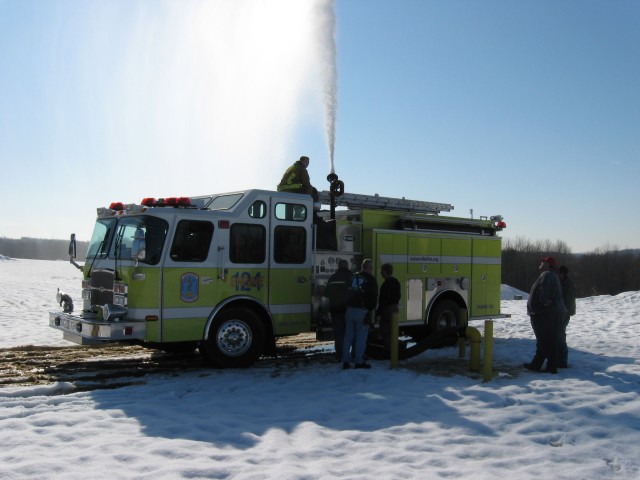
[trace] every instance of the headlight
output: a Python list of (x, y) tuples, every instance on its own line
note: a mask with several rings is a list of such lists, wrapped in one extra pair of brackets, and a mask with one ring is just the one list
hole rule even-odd
[(124, 317), (127, 313), (127, 307), (111, 304), (106, 304), (101, 307), (102, 308), (103, 318), (106, 321), (110, 321)]

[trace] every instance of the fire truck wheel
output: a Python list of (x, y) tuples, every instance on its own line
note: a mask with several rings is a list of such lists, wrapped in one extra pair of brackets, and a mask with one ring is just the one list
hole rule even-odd
[(443, 329), (457, 326), (457, 320), (460, 308), (456, 302), (452, 300), (443, 300), (438, 304), (429, 317), (427, 328), (428, 334), (432, 334)]
[(261, 354), (264, 346), (264, 328), (259, 318), (253, 311), (243, 308), (232, 308), (221, 313), (210, 326), (207, 339), (202, 342), (203, 355), (212, 363), (218, 367), (229, 368), (245, 367), (255, 363)]

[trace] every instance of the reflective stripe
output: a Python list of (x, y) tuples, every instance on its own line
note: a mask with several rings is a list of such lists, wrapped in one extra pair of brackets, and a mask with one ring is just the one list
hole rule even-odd
[(207, 318), (211, 313), (214, 307), (177, 307), (175, 308), (164, 308), (162, 311), (162, 318), (165, 319), (198, 318)]
[(311, 304), (275, 304), (269, 306), (269, 311), (273, 314), (286, 314), (307, 313), (311, 313)]
[(381, 254), (379, 256), (381, 263), (412, 264), (455, 264), (466, 265), (470, 264), (479, 265), (501, 265), (501, 257), (469, 256), (447, 256), (429, 255)]

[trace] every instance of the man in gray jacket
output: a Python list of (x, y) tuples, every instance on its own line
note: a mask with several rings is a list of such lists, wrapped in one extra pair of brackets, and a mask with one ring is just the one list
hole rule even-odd
[(537, 341), (535, 354), (531, 362), (524, 364), (525, 368), (537, 371), (541, 369), (546, 358), (547, 362), (545, 372), (557, 374), (558, 362), (558, 351), (559, 333), (566, 311), (562, 295), (562, 289), (557, 271), (557, 261), (552, 257), (541, 258), (541, 263), (539, 267), (540, 274), (531, 289), (527, 305), (527, 312), (531, 319), (531, 324)]

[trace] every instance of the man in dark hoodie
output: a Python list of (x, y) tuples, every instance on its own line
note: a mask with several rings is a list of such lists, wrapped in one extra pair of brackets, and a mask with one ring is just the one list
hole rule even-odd
[(527, 305), (527, 312), (531, 319), (531, 324), (537, 341), (535, 354), (531, 362), (524, 364), (525, 368), (537, 371), (541, 369), (546, 358), (547, 362), (545, 372), (557, 374), (558, 362), (558, 352), (559, 332), (566, 310), (562, 296), (562, 289), (557, 271), (557, 261), (552, 257), (546, 257), (541, 259), (539, 268), (540, 274), (531, 289)]
[(398, 307), (401, 297), (401, 286), (399, 282), (393, 275), (393, 267), (391, 263), (386, 263), (381, 266), (380, 273), (384, 280), (379, 290), (378, 307), (375, 314), (380, 318), (380, 334), (382, 338), (385, 349), (389, 351), (391, 343), (391, 325), (393, 315), (398, 312)]
[(343, 353), (343, 345), (345, 329), (345, 314), (347, 307), (347, 289), (348, 283), (352, 274), (350, 270), (348, 261), (344, 259), (339, 259), (337, 271), (330, 276), (324, 291), (324, 296), (329, 299), (329, 309), (331, 316), (332, 325), (335, 341), (335, 350), (338, 360), (342, 361)]

